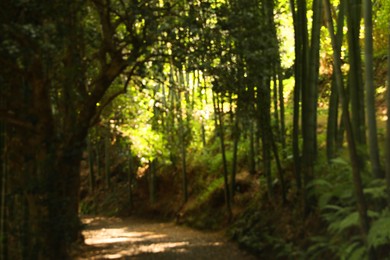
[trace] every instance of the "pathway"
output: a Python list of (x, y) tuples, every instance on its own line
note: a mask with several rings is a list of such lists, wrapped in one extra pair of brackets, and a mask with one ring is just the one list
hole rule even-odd
[(237, 245), (227, 240), (221, 232), (203, 232), (195, 230), (182, 226), (178, 226), (170, 222), (155, 221), (136, 218), (124, 218), (126, 219), (95, 217), (93, 218), (84, 218), (83, 221), (87, 226), (83, 233), (85, 237), (85, 241), (88, 246), (83, 251), (77, 259), (174, 259), (211, 259), (215, 260), (222, 259), (237, 259), (250, 260), (256, 258), (240, 250)]

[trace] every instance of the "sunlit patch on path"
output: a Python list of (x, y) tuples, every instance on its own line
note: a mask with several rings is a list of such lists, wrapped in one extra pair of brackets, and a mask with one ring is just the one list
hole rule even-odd
[(124, 219), (96, 217), (94, 218), (84, 218), (83, 221), (86, 225), (86, 229), (83, 233), (85, 237), (85, 242), (88, 246), (77, 259), (253, 259), (255, 258), (239, 250), (236, 245), (229, 242), (219, 233), (202, 232), (179, 226), (172, 223), (129, 218)]

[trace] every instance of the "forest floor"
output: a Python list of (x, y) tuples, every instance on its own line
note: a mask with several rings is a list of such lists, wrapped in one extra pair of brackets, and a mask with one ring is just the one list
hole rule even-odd
[(179, 226), (172, 222), (138, 218), (136, 217), (121, 218), (107, 217), (83, 217), (83, 222), (86, 226), (83, 234), (85, 238), (85, 244), (77, 254), (76, 259), (185, 259), (241, 259), (245, 260), (255, 259), (257, 258), (239, 249), (235, 243), (228, 241), (223, 231), (215, 232), (208, 232), (195, 230), (184, 226)]

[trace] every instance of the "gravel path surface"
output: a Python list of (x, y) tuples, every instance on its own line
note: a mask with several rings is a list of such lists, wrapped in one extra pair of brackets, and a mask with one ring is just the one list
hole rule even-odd
[(256, 259), (254, 256), (240, 250), (237, 245), (227, 240), (221, 232), (204, 232), (195, 230), (182, 226), (178, 226), (170, 222), (166, 222), (147, 220), (136, 218), (110, 218), (96, 217), (92, 218), (84, 218), (83, 221), (87, 226), (83, 233), (85, 237), (86, 246), (76, 259), (180, 259), (241, 259), (245, 260)]

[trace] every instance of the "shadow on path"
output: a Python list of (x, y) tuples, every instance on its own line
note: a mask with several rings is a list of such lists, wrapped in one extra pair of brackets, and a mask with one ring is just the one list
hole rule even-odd
[(127, 218), (123, 219), (117, 218), (94, 217), (92, 218), (84, 218), (82, 222), (86, 224), (86, 228), (83, 233), (85, 237), (86, 246), (76, 259), (184, 259), (257, 259), (243, 251), (239, 250), (236, 244), (229, 242), (221, 233), (197, 231), (183, 226), (178, 226), (173, 223), (140, 219), (136, 218)]

